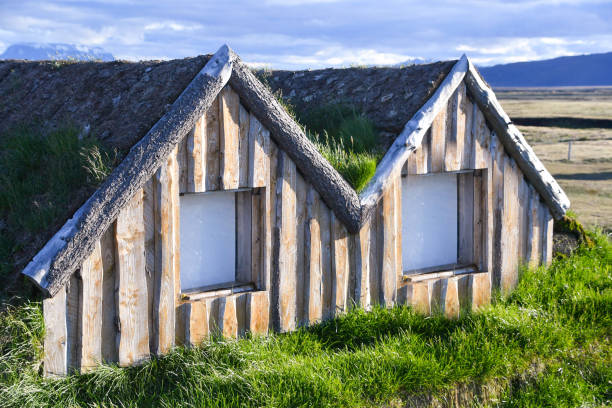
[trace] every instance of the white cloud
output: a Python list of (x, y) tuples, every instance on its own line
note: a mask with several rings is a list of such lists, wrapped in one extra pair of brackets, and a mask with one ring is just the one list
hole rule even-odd
[(221, 2), (179, 0), (172, 2), (101, 0), (95, 2), (22, 0), (1, 0), (3, 4), (0, 16), (0, 45), (6, 46), (19, 42), (49, 42), (78, 44), (101, 47), (117, 56), (125, 58), (175, 58), (212, 52), (224, 43), (229, 43), (246, 61), (285, 68), (385, 64), (402, 62), (416, 55), (426, 59), (450, 59), (465, 51), (474, 60), (489, 64), (527, 59), (537, 59), (580, 53), (612, 51), (612, 2), (567, 0), (563, 1), (528, 0), (522, 1), (442, 0), (434, 7), (428, 2), (408, 2), (401, 0), (350, 0), (278, 0)]
[(297, 6), (313, 4), (337, 3), (346, 0), (266, 0), (265, 3), (266, 5), (277, 6)]
[(198, 30), (204, 27), (200, 24), (182, 24), (174, 22), (156, 22), (154, 23), (150, 23), (144, 26), (144, 30), (147, 31), (169, 30), (176, 31), (191, 31)]
[(472, 44), (461, 44), (456, 47), (457, 51), (464, 52), (476, 63), (484, 65), (553, 58), (560, 56), (567, 56), (588, 53), (605, 52), (612, 49), (612, 35), (602, 36), (579, 38), (541, 37), (531, 38), (520, 37), (512, 38), (495, 38), (484, 40), (476, 38)]

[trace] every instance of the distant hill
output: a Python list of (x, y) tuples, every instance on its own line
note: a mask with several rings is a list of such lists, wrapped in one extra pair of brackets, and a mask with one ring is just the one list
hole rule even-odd
[(115, 57), (111, 54), (106, 52), (100, 47), (89, 47), (69, 44), (51, 43), (22, 43), (9, 46), (0, 56), (0, 59), (40, 60), (67, 60), (90, 61), (113, 61)]
[(547, 60), (513, 63), (478, 68), (488, 83), (495, 87), (511, 87), (532, 86), (536, 87), (569, 86), (593, 86), (612, 85), (612, 52), (607, 53), (562, 57)]

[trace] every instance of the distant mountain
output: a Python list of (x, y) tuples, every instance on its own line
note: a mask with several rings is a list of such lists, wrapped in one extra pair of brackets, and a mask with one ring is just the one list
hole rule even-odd
[(112, 61), (115, 59), (113, 55), (106, 52), (100, 47), (89, 47), (69, 44), (51, 43), (42, 44), (34, 43), (22, 43), (9, 46), (0, 56), (0, 59), (44, 60), (67, 60), (90, 61), (94, 60), (99, 61)]
[(516, 87), (527, 86), (531, 87), (572, 86), (595, 86), (612, 85), (612, 52), (607, 53), (562, 57), (547, 60), (513, 63), (478, 68), (488, 83), (494, 87)]
[(431, 63), (435, 61), (436, 60), (430, 59), (417, 58), (419, 57), (415, 58), (409, 59), (396, 64), (391, 65), (394, 67), (401, 67), (405, 66), (418, 65)]

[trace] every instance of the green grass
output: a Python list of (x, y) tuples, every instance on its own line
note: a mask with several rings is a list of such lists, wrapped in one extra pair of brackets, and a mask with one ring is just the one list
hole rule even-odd
[[(80, 204), (106, 176), (115, 162), (116, 157), (103, 149), (94, 138), (80, 139), (76, 128), (68, 126), (49, 132), (40, 132), (41, 126), (32, 125), (28, 127), (20, 127), (0, 136), (0, 280), (7, 282), (20, 258), (30, 258), (33, 254), (31, 249), (44, 244), (44, 237), (56, 231)], [(6, 294), (0, 289), (0, 300)]]
[(318, 106), (309, 106), (299, 109), (288, 100), (284, 98), (281, 92), (275, 92), (271, 89), (268, 81), (271, 71), (264, 69), (253, 71), (260, 81), (269, 88), (281, 105), (294, 120), (301, 126), (308, 137), (315, 145), (319, 151), (348, 183), (358, 192), (362, 190), (374, 175), (378, 163), (384, 155), (378, 137), (378, 132), (371, 121), (353, 105), (345, 103), (331, 103)]
[(42, 332), (40, 304), (32, 303), (5, 311), (0, 317), (0, 405), (9, 407), (50, 406), (245, 406), (295, 407), (299, 406), (346, 407), (402, 405), (410, 396), (421, 394), (442, 395), (460, 384), (501, 384), (505, 392), (493, 403), (505, 406), (607, 406), (611, 400), (612, 363), (610, 351), (610, 331), (612, 327), (612, 245), (603, 235), (594, 235), (595, 245), (593, 249), (582, 248), (569, 258), (554, 260), (552, 267), (525, 271), (516, 290), (508, 297), (497, 296), (492, 306), (478, 313), (467, 315), (457, 320), (416, 315), (409, 307), (398, 307), (388, 310), (377, 308), (368, 313), (356, 309), (340, 318), (289, 334), (229, 341), (216, 339), (191, 349), (178, 348), (165, 357), (155, 358), (139, 367), (123, 368), (104, 366), (86, 375), (73, 375), (63, 379), (44, 379), (39, 375)]
[(381, 152), (376, 130), (369, 119), (350, 105), (342, 104), (329, 104), (309, 109), (299, 113), (294, 113), (296, 120), (303, 125), (309, 138), (314, 142), (320, 152), (357, 192), (362, 190), (375, 173), (376, 167), (384, 152)]

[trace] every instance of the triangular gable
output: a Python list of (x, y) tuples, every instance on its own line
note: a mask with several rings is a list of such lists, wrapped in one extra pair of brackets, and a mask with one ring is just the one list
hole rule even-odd
[(561, 188), (537, 157), (520, 132), (502, 109), (493, 92), (486, 84), (472, 63), (463, 55), (434, 94), (412, 118), (406, 125), (378, 165), (375, 175), (360, 195), (360, 201), (362, 208), (362, 222), (368, 219), (387, 187), (393, 181), (393, 177), (421, 144), (424, 136), (431, 126), (435, 118), (447, 105), (449, 99), (457, 89), (461, 83), (465, 83), (476, 103), (492, 126), (507, 152), (515, 161), (527, 179), (535, 188), (556, 218), (562, 217), (570, 206), (569, 200)]
[(227, 82), (238, 92), (243, 103), (270, 131), (275, 142), (286, 152), (302, 173), (313, 185), (336, 215), (350, 230), (359, 228), (360, 210), (358, 195), (320, 153), (266, 87), (262, 85), (229, 47), (223, 46), (208, 62), (176, 100), (170, 109), (130, 151), (125, 158), (101, 186), (44, 246), (22, 272), (29, 278), (48, 296), (53, 296), (79, 267), (102, 235), (135, 193), (141, 188), (206, 111)]
[(93, 249), (96, 242), (138, 189), (142, 187), (171, 152), (174, 147), (189, 131), (195, 122), (209, 107), (228, 80), (231, 73), (232, 63), (232, 53), (228, 46), (223, 46), (208, 62), (176, 100), (170, 109), (130, 151), (126, 157), (99, 188), (47, 243), (22, 272), (34, 282), (47, 295), (52, 296), (67, 282), (69, 278)]
[(48, 295), (53, 296), (65, 283), (92, 250), (97, 241), (137, 190), (141, 188), (208, 108), (227, 82), (236, 91), (245, 107), (261, 121), (281, 149), (287, 153), (307, 180), (313, 185), (333, 212), (351, 233), (357, 232), (368, 219), (392, 176), (405, 163), (408, 156), (417, 149), (435, 117), (446, 104), (461, 82), (465, 81), (476, 101), (495, 129), (507, 150), (550, 207), (553, 214), (558, 217), (570, 206), (566, 196), (539, 161), (518, 130), (510, 122), (493, 95), (465, 56), (456, 63), (436, 91), (408, 122), (380, 163), (372, 180), (359, 196), (321, 154), (271, 93), (251, 72), (227, 46), (222, 46), (177, 99), (170, 109), (132, 149), (124, 160), (94, 194), (55, 235), (22, 272), (31, 279)]

